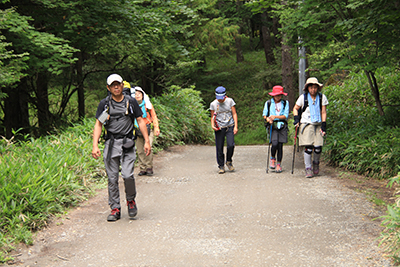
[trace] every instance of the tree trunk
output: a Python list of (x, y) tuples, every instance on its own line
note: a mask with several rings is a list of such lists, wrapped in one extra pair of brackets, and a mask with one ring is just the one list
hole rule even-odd
[(293, 61), (291, 53), (291, 46), (288, 45), (286, 41), (287, 40), (286, 35), (287, 34), (283, 34), (282, 42), (281, 46), (282, 54), (282, 85), (285, 89), (285, 90), (288, 94), (288, 98), (290, 106), (289, 107), (290, 112), (293, 108), (296, 100), (296, 91), (294, 88), (293, 66)]
[(236, 62), (239, 63), (243, 62), (244, 60), (243, 52), (242, 47), (240, 33), (241, 35), (241, 31), (239, 28), (238, 33), (238, 34), (235, 39), (236, 51)]
[(78, 52), (77, 55), (78, 60), (76, 64), (77, 78), (77, 82), (78, 102), (78, 108), (79, 120), (82, 120), (85, 116), (85, 101), (84, 96), (83, 77), (83, 57), (82, 52)]
[(19, 133), (25, 134), (29, 133), (30, 124), (29, 121), (28, 95), (27, 83), (27, 79), (23, 78), (16, 88), (6, 88), (5, 92), (8, 96), (4, 101), (4, 125), (6, 129), (6, 138), (9, 139), (14, 135), (12, 132), (17, 130), (22, 129)]
[[(238, 33), (235, 39), (236, 53), (236, 62), (239, 63), (243, 62), (244, 60), (243, 52), (242, 47), (241, 37), (243, 26), (241, 21), (239, 25)], [(242, 3), (240, 0), (236, 0), (236, 9), (237, 13), (239, 13), (241, 8)]]
[(261, 32), (263, 44), (266, 60), (267, 64), (275, 64), (275, 60), (272, 47), (271, 40), (270, 31), (267, 24), (268, 17), (266, 12), (264, 12), (261, 14), (262, 22)]
[(384, 112), (381, 104), (379, 90), (374, 73), (371, 71), (369, 71), (365, 70), (365, 73), (368, 79), (369, 84), (373, 95), (375, 99), (377, 109), (380, 116), (384, 116)]
[(46, 72), (40, 72), (37, 76), (36, 82), (37, 98), (37, 111), (39, 127), (41, 131), (41, 132), (45, 132), (49, 130), (49, 126), (52, 124), (51, 119), (49, 108), (48, 93), (48, 77)]

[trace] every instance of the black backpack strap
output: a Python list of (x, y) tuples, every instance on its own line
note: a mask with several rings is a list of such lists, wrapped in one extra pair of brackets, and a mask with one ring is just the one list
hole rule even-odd
[(322, 98), (323, 96), (321, 92), (318, 93), (318, 94), (320, 97), (320, 111), (322, 111)]
[(304, 105), (303, 106), (302, 111), (303, 113), (308, 106), (308, 93), (304, 93)]

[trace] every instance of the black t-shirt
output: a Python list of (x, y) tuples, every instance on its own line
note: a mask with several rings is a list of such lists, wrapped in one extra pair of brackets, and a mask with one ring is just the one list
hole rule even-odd
[[(135, 99), (128, 96), (124, 96), (124, 98), (120, 103), (114, 100), (110, 97), (108, 103), (108, 112), (111, 118), (105, 123), (105, 127), (109, 133), (117, 134), (126, 135), (132, 131), (134, 126), (131, 116), (126, 115), (125, 116), (128, 102), (129, 102), (128, 111), (129, 115), (133, 113), (135, 118), (140, 117), (143, 115), (142, 111)], [(104, 110), (107, 109), (106, 105), (107, 103), (107, 98), (101, 100), (98, 106), (96, 114), (96, 118), (97, 120)]]

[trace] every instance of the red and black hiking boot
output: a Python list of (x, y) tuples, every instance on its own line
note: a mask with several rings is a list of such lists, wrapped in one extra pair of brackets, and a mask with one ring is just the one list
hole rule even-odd
[(108, 215), (107, 220), (108, 221), (115, 221), (119, 220), (121, 215), (120, 213), (120, 209), (116, 208), (112, 209), (112, 210), (110, 215)]
[(132, 218), (136, 216), (137, 214), (137, 208), (136, 204), (134, 200), (130, 201), (127, 201), (128, 209), (128, 214), (130, 218)]

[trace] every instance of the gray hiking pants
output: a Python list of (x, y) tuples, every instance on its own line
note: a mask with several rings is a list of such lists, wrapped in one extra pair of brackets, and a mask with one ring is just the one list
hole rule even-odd
[[(119, 168), (121, 165), (121, 175), (124, 181), (126, 200), (129, 201), (134, 200), (136, 196), (136, 189), (134, 175), (134, 165), (136, 158), (135, 148), (133, 147), (129, 152), (123, 152), (122, 147), (123, 139), (115, 139), (112, 149), (110, 151), (109, 148), (110, 140), (106, 140), (103, 154), (103, 158), (108, 178), (108, 187), (109, 205), (111, 209), (117, 208), (121, 210), (119, 187), (118, 181), (119, 179)], [(110, 161), (106, 161), (108, 152), (112, 152)]]

